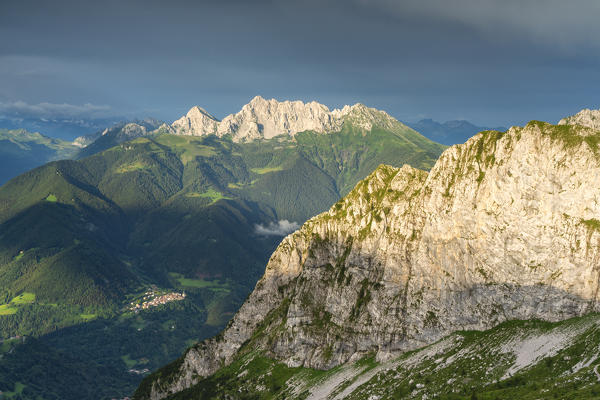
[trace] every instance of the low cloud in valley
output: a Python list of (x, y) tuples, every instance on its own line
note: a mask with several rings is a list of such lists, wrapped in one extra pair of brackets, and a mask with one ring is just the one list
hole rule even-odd
[(297, 230), (301, 226), (296, 222), (292, 222), (284, 219), (276, 222), (272, 222), (267, 225), (259, 224), (255, 225), (255, 230), (256, 234), (263, 236), (285, 236)]

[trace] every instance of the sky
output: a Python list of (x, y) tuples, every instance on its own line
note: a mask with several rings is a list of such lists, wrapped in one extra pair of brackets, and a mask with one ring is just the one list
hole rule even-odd
[(521, 125), (532, 119), (554, 122), (583, 108), (600, 108), (600, 0), (413, 0), (409, 1), (391, 0), (169, 0), (0, 0), (0, 117), (87, 120), (102, 120), (152, 117), (172, 122), (196, 104), (220, 118), (237, 111), (255, 95), (282, 100), (315, 100), (332, 108), (359, 102), (384, 110), (399, 119), (410, 122), (429, 117), (439, 121), (465, 119), (482, 126)]

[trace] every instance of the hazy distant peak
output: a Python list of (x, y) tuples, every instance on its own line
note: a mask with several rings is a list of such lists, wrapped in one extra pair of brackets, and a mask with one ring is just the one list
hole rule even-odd
[(600, 129), (600, 109), (596, 110), (584, 109), (576, 114), (562, 119), (558, 123), (558, 125), (579, 125), (584, 126), (595, 129)]
[(75, 146), (81, 148), (87, 147), (88, 145), (92, 143), (96, 140), (101, 136), (105, 135), (108, 131), (108, 127), (102, 131), (99, 131), (91, 134), (80, 136), (74, 139), (75, 140), (71, 143)]

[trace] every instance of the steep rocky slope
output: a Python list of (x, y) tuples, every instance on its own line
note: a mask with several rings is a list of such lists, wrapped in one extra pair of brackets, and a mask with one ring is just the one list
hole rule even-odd
[(159, 399), (195, 384), (247, 352), (258, 349), (289, 366), (325, 369), (375, 353), (380, 362), (406, 351), (431, 343), (456, 330), (487, 329), (507, 320), (537, 318), (554, 321), (598, 310), (598, 263), (600, 239), (600, 132), (580, 126), (556, 126), (534, 121), (523, 127), (510, 128), (506, 133), (487, 131), (445, 151), (429, 173), (406, 166), (398, 168), (381, 166), (327, 212), (308, 221), (300, 230), (284, 239), (270, 259), (263, 278), (223, 333), (188, 350), (181, 359), (152, 375), (142, 386), (136, 397)]
[(354, 126), (369, 131), (375, 126), (389, 130), (406, 130), (410, 129), (384, 112), (358, 104), (331, 111), (324, 105), (314, 102), (304, 103), (300, 101), (284, 101), (280, 102), (274, 99), (268, 100), (257, 95), (237, 113), (229, 115), (220, 121), (200, 107), (194, 107), (184, 116), (172, 123), (170, 131), (177, 134), (199, 136), (214, 134), (220, 136), (231, 135), (235, 142), (259, 139), (268, 139), (281, 135), (294, 137), (297, 132), (312, 131), (320, 133), (339, 132), (347, 121)]

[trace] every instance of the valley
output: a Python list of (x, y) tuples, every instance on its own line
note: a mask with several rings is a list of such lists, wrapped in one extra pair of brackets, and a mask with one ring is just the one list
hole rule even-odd
[[(367, 129), (345, 122), (338, 132), (320, 133), (311, 131), (241, 142), (213, 135), (188, 136), (154, 131), (124, 141), (107, 133), (101, 137), (113, 146), (78, 160), (56, 161), (30, 171), (0, 187), (0, 296), (3, 300), (1, 337), (27, 336), (27, 340), (0, 362), (0, 390), (13, 390), (11, 382), (23, 383), (22, 397), (45, 393), (46, 398), (85, 398), (95, 391), (102, 397), (122, 397), (132, 393), (145, 372), (130, 374), (128, 370), (153, 370), (170, 361), (195, 342), (215, 334), (230, 320), (263, 272), (269, 257), (281, 238), (305, 220), (331, 206), (382, 160), (395, 166), (408, 162), (427, 170), (444, 149), (388, 116), (383, 127), (374, 124)], [(12, 301), (27, 292), (35, 296), (35, 302), (17, 304)], [(28, 373), (33, 368), (56, 371), (51, 378)], [(360, 113), (373, 113), (375, 122), (386, 113), (364, 107)], [(134, 135), (144, 131), (133, 126), (127, 129)], [(68, 383), (78, 379), (87, 383), (83, 386)], [(161, 301), (162, 296), (172, 296), (174, 301)], [(124, 128), (113, 131), (119, 136)]]

